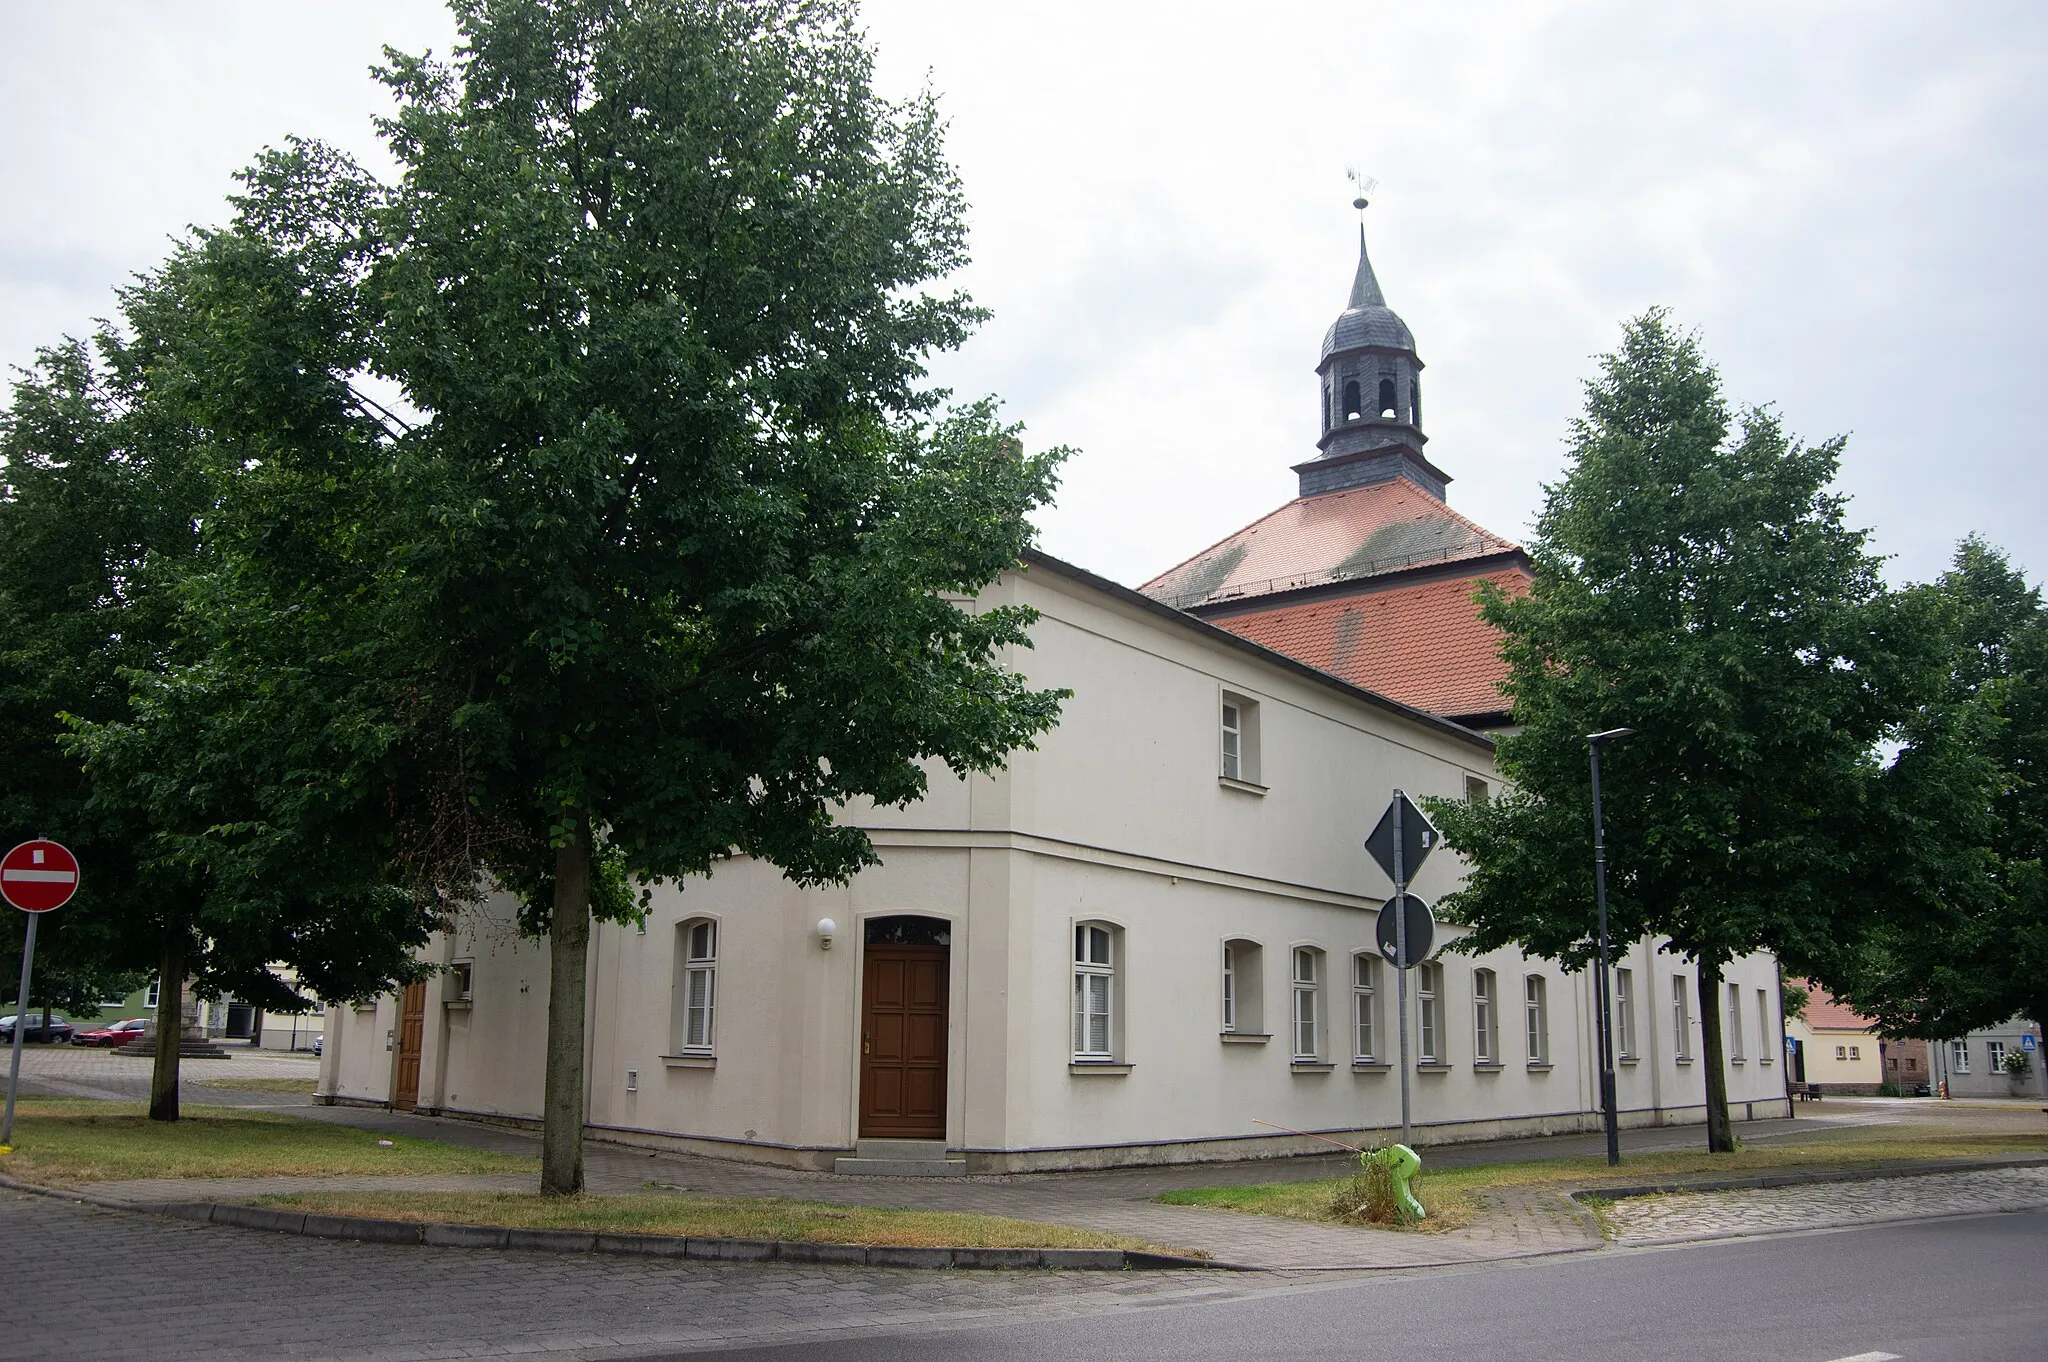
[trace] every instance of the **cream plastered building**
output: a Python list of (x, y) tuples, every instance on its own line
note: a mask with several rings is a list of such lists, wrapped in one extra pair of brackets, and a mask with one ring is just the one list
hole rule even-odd
[[(1262, 1122), (1345, 1137), (1399, 1130), (1394, 971), (1373, 952), (1377, 911), (1391, 887), (1361, 844), (1394, 792), (1473, 798), (1496, 784), (1491, 740), (1328, 676), (1072, 566), (1037, 555), (985, 595), (1043, 612), (1012, 664), (1038, 685), (1073, 689), (1059, 725), (996, 777), (957, 780), (939, 770), (928, 797), (908, 810), (854, 810), (883, 859), (841, 888), (799, 889), (766, 863), (735, 859), (709, 877), (656, 887), (645, 927), (599, 925), (591, 941), (587, 1070), (591, 1136), (820, 1169), (862, 1155), (994, 1172), (1288, 1154), (1312, 1147)], [(548, 976), (546, 943), (518, 939), (506, 904), (487, 904), (432, 947), (445, 973), (364, 1009), (329, 1008), (322, 1099), (532, 1122), (541, 1111)], [(1590, 979), (1511, 951), (1438, 957), (1411, 975), (1412, 1106), (1420, 1142), (1580, 1130), (1598, 1126)], [(1617, 1002), (1622, 1118), (1631, 1125), (1700, 1121), (1705, 1113), (1692, 966), (1642, 943), (1620, 952)], [(1774, 962), (1754, 956), (1729, 969), (1730, 1091), (1738, 1120), (1785, 1113)], [(1460, 883), (1458, 858), (1441, 850), (1424, 865), (1413, 888), (1431, 902)]]

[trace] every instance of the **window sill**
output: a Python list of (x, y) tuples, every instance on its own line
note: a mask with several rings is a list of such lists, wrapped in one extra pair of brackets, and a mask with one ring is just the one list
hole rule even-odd
[(1759, 1065), (1767, 1067), (1771, 1065), (1773, 1061), (1769, 1059), (1759, 1059)]
[(1262, 796), (1268, 792), (1269, 787), (1252, 782), (1220, 775), (1217, 780), (1221, 787), (1256, 796)]
[(1476, 1072), (1489, 1073), (1497, 1073), (1503, 1071), (1504, 1067), (1502, 1063), (1493, 1061), (1475, 1061), (1473, 1067)]
[(1639, 1058), (1634, 1056), (1619, 1056), (1616, 1062), (1619, 1067), (1634, 1067), (1640, 1063)]
[(1271, 1038), (1270, 1033), (1223, 1032), (1219, 1034), (1220, 1041), (1225, 1044), (1260, 1045), (1267, 1044)]
[(1431, 1060), (1417, 1061), (1415, 1066), (1418, 1072), (1437, 1074), (1446, 1074), (1454, 1067), (1447, 1062)]
[(1546, 1061), (1531, 1061), (1526, 1066), (1527, 1071), (1534, 1073), (1547, 1073), (1552, 1071), (1555, 1067), (1553, 1063)]
[(1130, 1064), (1107, 1061), (1087, 1061), (1077, 1060), (1070, 1063), (1070, 1074), (1093, 1076), (1126, 1076), (1131, 1073), (1134, 1066)]
[(1391, 1071), (1393, 1067), (1390, 1063), (1367, 1059), (1354, 1059), (1351, 1066), (1354, 1073), (1383, 1073)]
[(674, 1069), (682, 1068), (705, 1069), (715, 1068), (717, 1061), (716, 1056), (711, 1054), (687, 1054), (683, 1055), (662, 1055), (664, 1067)]
[(1290, 1065), (1291, 1071), (1297, 1074), (1325, 1074), (1333, 1071), (1335, 1067), (1334, 1063), (1321, 1061), (1296, 1059)]
[(1681, 1066), (1690, 1066), (1693, 1061), (1692, 1057), (1688, 1055), (1678, 1055), (1674, 1057), (1674, 1064)]
[(466, 998), (444, 1000), (443, 1004), (444, 1010), (456, 1012), (467, 1012), (473, 1009), (473, 1000)]
[(1727, 1062), (1733, 1067), (1740, 1067), (1746, 1065), (1746, 1060), (1742, 1057), (1731, 1057)]

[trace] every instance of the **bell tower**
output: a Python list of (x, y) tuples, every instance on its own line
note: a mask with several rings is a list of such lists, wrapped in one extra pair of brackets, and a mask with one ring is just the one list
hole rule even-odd
[(1358, 263), (1346, 307), (1326, 332), (1317, 369), (1321, 403), (1319, 456), (1296, 467), (1302, 497), (1404, 478), (1441, 501), (1450, 478), (1424, 457), (1420, 384), (1421, 363), (1409, 328), (1387, 304), (1368, 256), (1363, 218), (1370, 181), (1362, 181), (1354, 205), (1361, 213)]

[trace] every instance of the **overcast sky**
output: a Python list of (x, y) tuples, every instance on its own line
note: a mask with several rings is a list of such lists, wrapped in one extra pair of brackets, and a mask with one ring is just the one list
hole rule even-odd
[[(1292, 465), (1314, 454), (1317, 345), (1349, 289), (1357, 232), (1343, 170), (1355, 162), (1383, 181), (1368, 218), (1378, 276), (1427, 363), (1429, 457), (1454, 478), (1450, 503), (1500, 534), (1526, 535), (1596, 354), (1613, 346), (1622, 320), (1658, 303), (1699, 332), (1737, 401), (1774, 403), (1801, 436), (1851, 435), (1841, 484), (1900, 581), (1933, 575), (1965, 532), (1982, 532), (2038, 575), (2048, 567), (2040, 429), (2048, 164), (2048, 5), (1809, 3), (1382, 5), (974, 4), (876, 0), (866, 10), (885, 90), (907, 94), (928, 78), (952, 119), (952, 150), (971, 197), (975, 261), (961, 280), (996, 316), (938, 375), (963, 395), (997, 392), (1036, 443), (1076, 446), (1058, 507), (1042, 518), (1048, 550), (1128, 583), (1143, 581), (1294, 495)], [(38, 346), (112, 311), (111, 287), (157, 260), (184, 224), (220, 221), (231, 170), (288, 133), (327, 138), (382, 166), (368, 120), (383, 104), (366, 71), (382, 44), (447, 51), (453, 28), (432, 0), (278, 3), (0, 0), (0, 363), (24, 364)]]

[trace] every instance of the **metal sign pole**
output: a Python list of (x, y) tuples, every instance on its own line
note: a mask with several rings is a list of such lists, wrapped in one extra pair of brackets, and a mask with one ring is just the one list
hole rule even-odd
[(16, 1018), (12, 1038), (12, 1053), (5, 1105), (4, 1124), (0, 1124), (0, 1146), (9, 1146), (11, 1142), (23, 1041), (26, 1028), (33, 956), (40, 913), (29, 913), (23, 950), (23, 959), (18, 993)]
[(1396, 952), (1400, 1082), (1403, 1145), (1412, 1145), (1408, 995), (1408, 969), (1410, 961), (1407, 940), (1407, 917), (1402, 810), (1405, 798), (1401, 789), (1393, 791), (1392, 830), (1394, 897), (1391, 904), (1396, 914)]

